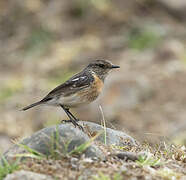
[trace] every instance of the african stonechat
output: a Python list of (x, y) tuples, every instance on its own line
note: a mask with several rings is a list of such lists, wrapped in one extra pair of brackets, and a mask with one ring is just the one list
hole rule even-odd
[(72, 77), (68, 80), (51, 91), (41, 100), (26, 107), (21, 110), (25, 110), (24, 111), (41, 104), (55, 106), (60, 106), (65, 112), (69, 118), (71, 120), (67, 120), (73, 123), (75, 127), (77, 126), (83, 130), (83, 127), (77, 123), (78, 119), (68, 110), (71, 108), (90, 103), (96, 99), (98, 97), (102, 90), (105, 78), (111, 70), (111, 69), (118, 68), (120, 67), (116, 65), (114, 65), (110, 62), (106, 60), (97, 60), (92, 62), (80, 72)]

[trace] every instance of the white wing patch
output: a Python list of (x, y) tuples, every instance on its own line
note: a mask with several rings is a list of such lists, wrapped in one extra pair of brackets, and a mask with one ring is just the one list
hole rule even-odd
[[(82, 76), (77, 78), (70, 80), (74, 82), (82, 81), (88, 77), (86, 76)], [(77, 83), (73, 84), (71, 88), (70, 89), (76, 88), (77, 84), (75, 84)]]
[(76, 79), (72, 79), (72, 81), (77, 81), (81, 78), (74, 78)]
[(73, 79), (72, 80), (72, 81), (76, 81), (86, 79), (86, 76), (81, 76), (81, 77)]

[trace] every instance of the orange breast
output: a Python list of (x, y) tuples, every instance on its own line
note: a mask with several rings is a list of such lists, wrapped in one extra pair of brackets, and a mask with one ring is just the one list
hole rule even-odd
[(95, 86), (96, 91), (99, 93), (101, 93), (103, 87), (103, 83), (102, 80), (101, 80), (95, 75), (93, 75), (95, 80), (94, 81), (92, 85), (93, 86)]
[(95, 100), (98, 97), (102, 90), (103, 86), (103, 82), (95, 75), (93, 75), (94, 77), (94, 81), (88, 88), (81, 90), (82, 91), (78, 93), (78, 94), (82, 99), (83, 100), (87, 102), (91, 102)]

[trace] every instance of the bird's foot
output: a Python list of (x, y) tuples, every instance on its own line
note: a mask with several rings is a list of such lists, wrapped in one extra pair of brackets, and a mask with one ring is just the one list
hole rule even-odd
[[(77, 123), (78, 128), (84, 132), (84, 130), (83, 126), (82, 126), (78, 124)], [(75, 125), (75, 127), (76, 127), (76, 126)]]
[(80, 130), (84, 131), (83, 125), (82, 127), (81, 125), (76, 122), (80, 120), (78, 119), (74, 120), (70, 119), (72, 120), (62, 120), (61, 123), (71, 123), (76, 127), (77, 126)]
[(70, 120), (61, 120), (61, 123), (70, 123), (72, 121)]

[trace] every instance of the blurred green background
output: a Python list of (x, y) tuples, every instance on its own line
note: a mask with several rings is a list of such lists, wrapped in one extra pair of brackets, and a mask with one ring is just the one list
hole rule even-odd
[(114, 72), (107, 78), (104, 91), (99, 100), (88, 106), (72, 110), (80, 119), (100, 123), (102, 119), (99, 104), (103, 109), (107, 126), (125, 131), (141, 141), (147, 141), (151, 143), (162, 141), (167, 141), (179, 144), (186, 144), (186, 55), (185, 47), (186, 37), (186, 0), (180, 0), (96, 0), (51, 0), (35, 0), (29, 1), (13, 0), (0, 0), (0, 122), (0, 150), (4, 151), (11, 145), (11, 139), (23, 138), (44, 127), (58, 123), (63, 119), (68, 118), (60, 108), (44, 107), (38, 107), (25, 112), (18, 111), (23, 107), (42, 98), (52, 89), (86, 66), (92, 59), (107, 59), (121, 66), (120, 70)]

